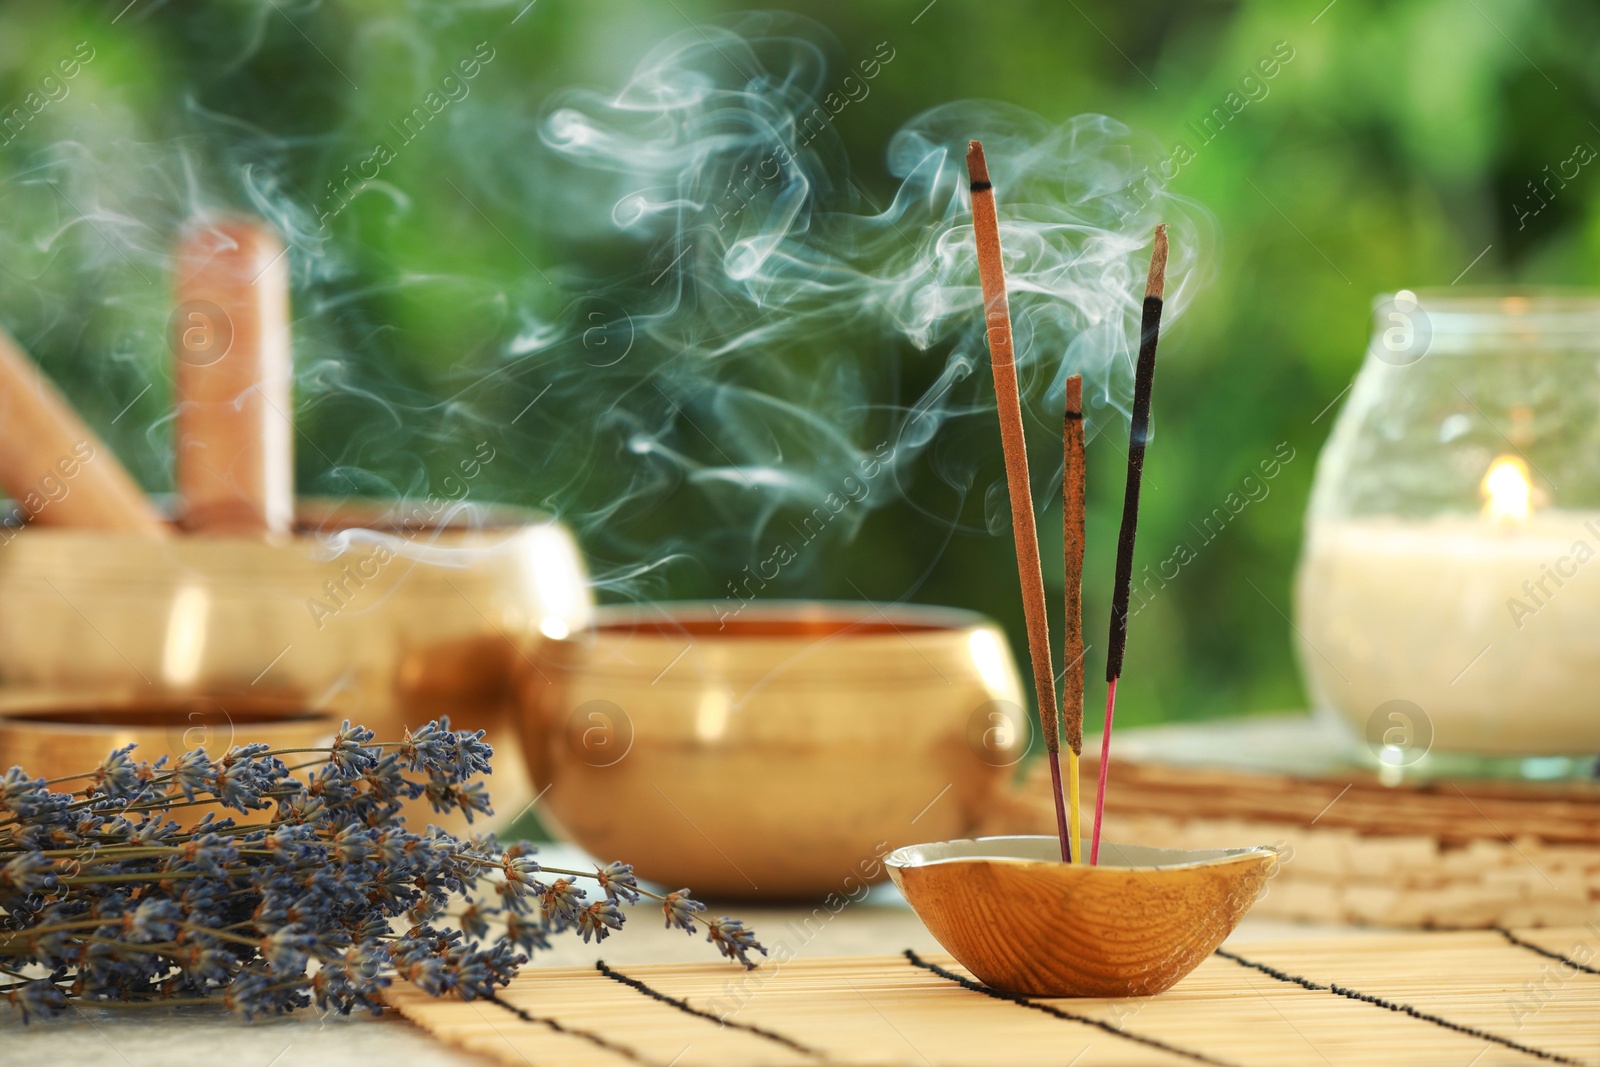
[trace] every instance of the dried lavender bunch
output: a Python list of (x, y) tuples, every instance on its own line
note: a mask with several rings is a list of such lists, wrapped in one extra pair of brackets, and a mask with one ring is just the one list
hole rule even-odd
[[(97, 1005), (219, 1003), (248, 1018), (310, 1006), (347, 1014), (355, 1006), (381, 1011), (380, 992), (396, 974), (434, 995), (489, 996), (553, 936), (568, 931), (601, 941), (624, 923), (622, 904), (658, 900), (667, 924), (694, 933), (702, 925), (722, 954), (752, 968), (749, 952), (766, 952), (734, 918), (705, 919), (686, 889), (660, 896), (640, 887), (629, 865), (616, 863), (587, 872), (541, 868), (527, 842), (503, 847), (491, 833), (460, 839), (431, 826), (418, 835), (398, 816), (403, 801), (426, 795), (439, 812), (490, 813), (489, 798), (477, 776), (489, 773), (492, 751), (480, 732), (456, 731), (442, 718), (394, 743), (376, 743), (371, 731), (345, 723), (326, 749), (274, 750), (263, 744), (239, 746), (214, 761), (202, 748), (152, 765), (133, 759), (131, 745), (110, 753), (93, 772), (48, 783), (14, 767), (0, 779), (0, 990), (26, 1021), (60, 1014), (75, 1001)], [(218, 802), (240, 814), (239, 820), (209, 812), (187, 830), (169, 817), (172, 810)], [(76, 792), (53, 792), (52, 784), (85, 782)], [(601, 895), (591, 899), (577, 879), (591, 880)]]

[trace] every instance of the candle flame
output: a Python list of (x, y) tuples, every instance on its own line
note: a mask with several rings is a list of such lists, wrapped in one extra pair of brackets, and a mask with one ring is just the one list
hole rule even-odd
[(1527, 464), (1517, 456), (1504, 455), (1494, 460), (1483, 478), (1480, 488), (1485, 500), (1483, 512), (1486, 519), (1502, 521), (1525, 521), (1530, 517), (1532, 508), (1532, 487)]

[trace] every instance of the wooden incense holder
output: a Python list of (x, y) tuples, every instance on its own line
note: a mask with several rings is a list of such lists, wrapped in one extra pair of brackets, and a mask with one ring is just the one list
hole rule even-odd
[(1260, 895), (1280, 856), (1273, 847), (1193, 851), (1104, 843), (1101, 862), (1094, 866), (1059, 862), (1059, 844), (1054, 836), (1014, 836), (940, 842), (897, 848), (885, 861), (891, 877), (935, 939), (982, 982), (1007, 993), (1052, 997), (1124, 997), (1160, 994), (1187, 975), (1226, 939)]
[(176, 254), (176, 299), (171, 338), (175, 364), (177, 452), (176, 473), (184, 527), (191, 532), (240, 536), (288, 534), (294, 518), (292, 396), (288, 260), (281, 242), (262, 222), (242, 217), (197, 221), (181, 237)]
[(7, 333), (0, 329), (0, 483), (29, 523), (88, 528), (158, 538), (169, 532), (165, 521), (116, 457), (76, 413), (50, 381)]

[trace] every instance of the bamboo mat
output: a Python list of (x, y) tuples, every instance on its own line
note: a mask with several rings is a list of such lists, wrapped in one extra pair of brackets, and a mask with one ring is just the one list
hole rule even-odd
[(582, 968), (529, 968), (493, 1001), (435, 1000), (403, 983), (390, 990), (389, 1000), (404, 1016), (446, 1041), (510, 1067), (631, 1067), (725, 1067), (729, 1065), (982, 1065), (1080, 1067), (1177, 1064), (1468, 1067), (1526, 1063), (1600, 1064), (1600, 924), (1564, 930), (1416, 933), (1244, 945), (1218, 952), (1172, 990), (1157, 997), (1120, 1000), (1024, 999), (987, 990), (944, 954), (794, 959), (746, 973), (716, 963)]

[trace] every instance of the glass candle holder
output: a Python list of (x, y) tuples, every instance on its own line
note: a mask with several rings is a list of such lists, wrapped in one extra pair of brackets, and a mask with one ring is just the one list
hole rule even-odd
[(1521, 773), (1563, 774), (1600, 750), (1600, 531), (1600, 294), (1554, 292), (1477, 293), (1400, 292), (1378, 298), (1368, 354), (1318, 463), (1296, 590), (1297, 635), (1302, 666), (1315, 705), (1361, 732), (1381, 762), (1395, 768), (1416, 764), (1430, 752), (1517, 758)]

